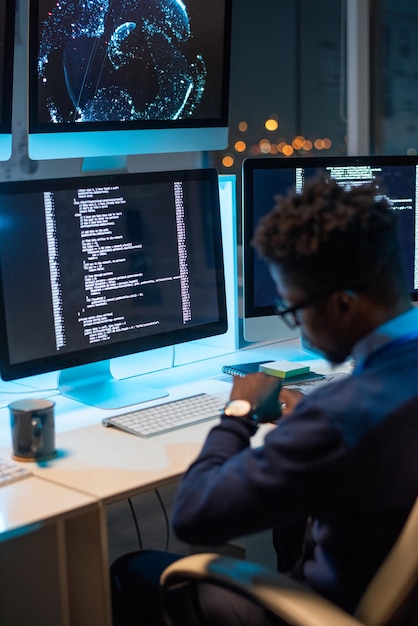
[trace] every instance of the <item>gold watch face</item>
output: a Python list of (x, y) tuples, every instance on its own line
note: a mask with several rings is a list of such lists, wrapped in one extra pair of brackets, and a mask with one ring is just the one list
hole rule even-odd
[(251, 413), (252, 407), (249, 401), (245, 400), (241, 400), (237, 399), (238, 400), (233, 400), (229, 402), (224, 411), (225, 415), (230, 416), (242, 417), (247, 415)]

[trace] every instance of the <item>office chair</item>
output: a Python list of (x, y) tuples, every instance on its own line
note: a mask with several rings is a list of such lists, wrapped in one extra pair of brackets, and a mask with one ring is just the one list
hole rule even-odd
[(236, 592), (259, 604), (291, 626), (417, 626), (418, 622), (418, 497), (400, 535), (392, 549), (366, 589), (353, 616), (316, 593), (283, 575), (261, 565), (215, 554), (198, 554), (182, 558), (168, 567), (162, 574), (161, 581), (163, 608), (167, 625), (172, 625), (166, 600), (170, 589), (177, 585), (184, 583), (192, 584), (205, 581)]

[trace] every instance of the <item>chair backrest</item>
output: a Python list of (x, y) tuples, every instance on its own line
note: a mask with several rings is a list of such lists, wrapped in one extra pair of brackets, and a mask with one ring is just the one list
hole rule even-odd
[(355, 614), (358, 619), (369, 626), (398, 626), (408, 624), (412, 626), (417, 623), (409, 614), (410, 610), (418, 610), (418, 498), (417, 498), (402, 531), (389, 554), (367, 588), (360, 601)]
[[(178, 600), (171, 604), (170, 593), (172, 589), (185, 584), (193, 586), (200, 582), (206, 582), (239, 594), (266, 609), (286, 624), (297, 626), (366, 626), (359, 621), (315, 592), (286, 575), (254, 562), (248, 562), (232, 557), (210, 554), (195, 554), (182, 558), (168, 566), (161, 576), (161, 598), (165, 625), (177, 626), (176, 615)], [(192, 593), (191, 596), (195, 602), (197, 624), (206, 624), (203, 612), (199, 605), (198, 594)]]
[(242, 594), (261, 605), (290, 624), (317, 626), (418, 626), (418, 497), (396, 542), (380, 568), (373, 578), (360, 601), (354, 616), (348, 614), (316, 593), (286, 576), (257, 564), (212, 554), (197, 554), (180, 559), (166, 569), (161, 578), (163, 606), (168, 624), (173, 624), (169, 619), (170, 613), (166, 604), (167, 593), (170, 587), (179, 584), (202, 581), (209, 582)]

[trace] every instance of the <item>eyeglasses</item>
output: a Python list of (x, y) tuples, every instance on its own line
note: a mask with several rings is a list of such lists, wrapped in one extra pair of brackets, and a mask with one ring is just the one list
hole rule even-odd
[(288, 308), (287, 304), (283, 298), (279, 296), (276, 298), (274, 303), (276, 314), (281, 317), (286, 324), (290, 329), (294, 329), (300, 326), (300, 320), (297, 314), (299, 311), (312, 305), (320, 299), (331, 295), (337, 290), (333, 289), (332, 291), (328, 291), (324, 293), (317, 294), (298, 303)]

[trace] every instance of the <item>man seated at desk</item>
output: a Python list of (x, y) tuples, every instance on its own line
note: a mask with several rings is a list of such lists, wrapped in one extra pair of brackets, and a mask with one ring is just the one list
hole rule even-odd
[[(346, 190), (331, 179), (319, 178), (307, 183), (301, 194), (289, 193), (259, 225), (254, 245), (268, 263), (278, 291), (278, 314), (290, 323), (301, 327), (302, 336), (335, 365), (353, 357), (356, 365), (352, 375), (323, 386), (306, 396), (280, 388), (280, 380), (261, 373), (235, 379), (230, 399), (220, 423), (211, 430), (200, 454), (182, 479), (174, 506), (172, 521), (177, 537), (191, 544), (219, 545), (233, 538), (275, 527), (290, 527), (310, 519), (301, 557), (291, 574), (344, 608), (352, 612), (367, 584), (393, 544), (402, 527), (418, 492), (418, 474), (416, 470), (416, 442), (418, 438), (418, 312), (411, 304), (397, 238), (396, 215), (373, 184)], [(154, 552), (141, 552), (121, 557), (111, 568), (115, 625), (140, 624), (161, 624), (158, 608), (158, 578), (163, 568), (179, 556)], [(201, 584), (199, 591), (207, 625), (254, 626), (276, 623), (260, 609), (237, 595)], [(258, 421), (276, 420), (284, 404), (283, 415), (260, 448), (249, 447)], [(184, 626), (195, 623), (186, 597), (179, 600), (179, 624)]]

